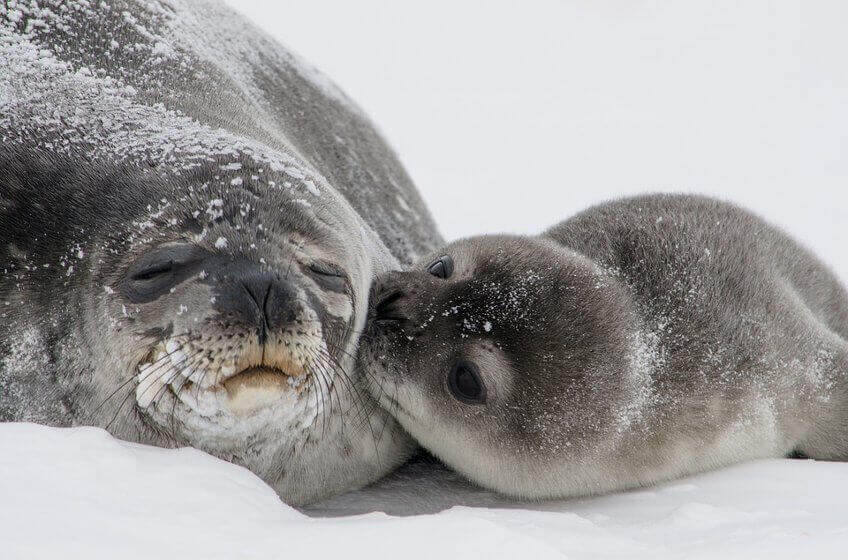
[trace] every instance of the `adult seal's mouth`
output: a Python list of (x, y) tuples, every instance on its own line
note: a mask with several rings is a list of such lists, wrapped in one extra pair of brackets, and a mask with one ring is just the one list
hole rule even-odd
[(248, 415), (260, 408), (270, 406), (279, 400), (289, 391), (297, 392), (302, 390), (306, 374), (294, 377), (282, 370), (262, 367), (253, 367), (241, 372), (223, 382), (223, 386), (227, 393), (230, 408), (235, 414)]
[(299, 397), (306, 390), (313, 374), (311, 367), (318, 363), (301, 362), (281, 349), (266, 351), (261, 362), (251, 363), (249, 359), (234, 357), (217, 366), (196, 341), (181, 342), (172, 338), (156, 346), (150, 353), (148, 359), (138, 365), (137, 370), (136, 400), (140, 408), (147, 409), (156, 403), (166, 392), (199, 414), (207, 416), (225, 411), (242, 416), (249, 415), (262, 408), (272, 406), (285, 397)]

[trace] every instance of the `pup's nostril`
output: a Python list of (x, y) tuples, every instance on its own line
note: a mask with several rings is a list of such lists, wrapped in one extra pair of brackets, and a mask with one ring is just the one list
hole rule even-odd
[(380, 295), (378, 300), (374, 308), (375, 318), (378, 321), (405, 321), (406, 319), (398, 308), (397, 303), (404, 297), (404, 293), (399, 290), (393, 290)]
[(381, 295), (379, 300), (376, 305), (377, 309), (385, 307), (390, 306), (404, 296), (403, 292), (399, 290), (394, 290)]

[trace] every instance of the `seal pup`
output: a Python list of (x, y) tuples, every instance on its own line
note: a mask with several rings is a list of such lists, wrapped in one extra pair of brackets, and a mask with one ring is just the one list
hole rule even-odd
[(490, 235), (453, 242), (405, 272), (387, 272), (375, 283), (371, 314), (360, 355), (372, 393), (425, 448), (480, 485), (512, 496), (535, 499), (581, 496), (647, 485), (741, 461), (799, 453), (816, 459), (845, 460), (848, 451), (848, 295), (835, 276), (811, 252), (753, 214), (729, 204), (698, 196), (658, 195), (618, 200), (591, 208), (537, 236)]
[(200, 1), (39, 2), (10, 0), (0, 6), (0, 419), (59, 425), (95, 424), (126, 440), (164, 446), (191, 445), (252, 469), (292, 504), (304, 504), (375, 480), (404, 460), (415, 444), (364, 391), (353, 358), (366, 315), (368, 291), (374, 275), (405, 264), (442, 243), (430, 216), (398, 160), (360, 110), (328, 80), (222, 4)]

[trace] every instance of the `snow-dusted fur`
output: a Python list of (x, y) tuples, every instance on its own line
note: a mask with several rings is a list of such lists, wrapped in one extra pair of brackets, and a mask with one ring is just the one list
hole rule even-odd
[[(593, 207), (535, 237), (485, 236), (455, 242), (435, 252), (407, 272), (390, 272), (380, 277), (376, 300), (381, 301), (362, 347), (372, 393), (424, 447), (482, 486), (523, 498), (571, 497), (641, 486), (746, 460), (798, 453), (825, 460), (848, 460), (848, 295), (834, 275), (810, 252), (756, 216), (730, 204), (696, 196), (660, 195), (625, 199)], [(465, 404), (451, 394), (447, 376), (458, 360), (475, 363), (487, 392), (484, 404)], [(455, 271), (446, 280), (427, 273), (429, 263), (441, 254), (452, 257)]]
[(405, 458), (413, 444), (365, 395), (353, 362), (373, 276), (412, 261), (441, 242), (432, 220), (400, 163), (359, 109), (329, 81), (219, 2), (173, 0), (82, 2), (10, 0), (0, 4), (0, 419), (61, 425), (94, 424), (122, 438), (164, 446), (189, 444), (251, 468), (291, 503), (303, 503), (375, 480)]

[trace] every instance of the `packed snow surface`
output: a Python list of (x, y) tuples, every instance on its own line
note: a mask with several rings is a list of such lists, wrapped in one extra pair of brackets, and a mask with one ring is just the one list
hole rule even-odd
[(848, 537), (848, 464), (795, 460), (760, 461), (677, 481), (653, 488), (583, 500), (520, 505), (478, 490), (432, 465), (405, 480), (396, 479), (336, 499), (305, 514), (283, 504), (271, 489), (249, 471), (192, 449), (168, 450), (123, 442), (96, 428), (52, 428), (31, 424), (0, 424), (0, 539), (3, 559), (72, 558), (204, 558), (410, 558), (631, 558), (723, 558), (844, 558)]

